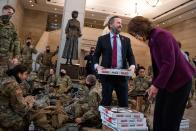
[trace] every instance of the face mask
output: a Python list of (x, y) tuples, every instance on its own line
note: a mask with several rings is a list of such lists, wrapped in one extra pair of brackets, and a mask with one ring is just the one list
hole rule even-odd
[(46, 52), (49, 53), (50, 53), (50, 49), (47, 49)]
[(61, 77), (65, 76), (65, 74), (61, 72), (60, 71), (60, 75)]
[(10, 23), (9, 22), (11, 18), (11, 16), (7, 15), (2, 15), (1, 17), (4, 24)]
[(91, 84), (87, 84), (86, 82), (86, 85), (89, 89), (93, 86)]
[(90, 54), (93, 54), (94, 52), (94, 50), (92, 50), (91, 49)]
[(31, 45), (31, 42), (27, 42), (26, 45), (29, 46)]

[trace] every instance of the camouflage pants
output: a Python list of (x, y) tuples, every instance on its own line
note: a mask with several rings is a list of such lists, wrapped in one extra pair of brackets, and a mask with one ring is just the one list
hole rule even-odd
[(0, 65), (0, 84), (3, 80), (4, 77), (5, 79), (6, 73), (7, 69), (8, 71), (8, 66), (4, 66)]
[(70, 105), (66, 107), (65, 106), (65, 111), (72, 116), (70, 116), (71, 118), (69, 119), (74, 119), (78, 117), (80, 117), (86, 112), (90, 109), (89, 108), (88, 104), (84, 104), (74, 103)]
[(46, 81), (49, 75), (50, 66), (49, 68), (49, 66), (42, 66), (39, 68), (38, 75), (39, 79), (42, 80)]
[[(142, 96), (139, 100), (138, 97), (129, 97), (129, 101), (131, 106), (133, 106), (133, 109), (135, 109), (139, 111), (140, 112), (144, 113), (146, 116), (150, 111), (151, 103), (148, 99), (148, 98), (143, 97), (142, 99)], [(138, 110), (137, 108), (138, 106)], [(138, 104), (140, 105), (137, 105)]]
[(9, 130), (10, 129), (14, 131), (22, 131), (23, 128), (24, 130), (25, 125), (24, 127), (24, 122), (22, 117), (12, 111), (8, 109), (5, 111), (0, 111), (1, 112), (0, 117), (0, 122), (1, 120), (0, 125), (0, 127), (6, 130)]

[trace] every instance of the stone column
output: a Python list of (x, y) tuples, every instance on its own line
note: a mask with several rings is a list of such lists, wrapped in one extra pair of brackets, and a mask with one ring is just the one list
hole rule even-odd
[(2, 9), (4, 5), (8, 4), (8, 0), (0, 0), (0, 15), (2, 15)]
[[(86, 0), (65, 0), (64, 7), (63, 17), (62, 21), (61, 34), (61, 41), (59, 47), (58, 59), (57, 64), (57, 68), (56, 70), (57, 74), (59, 73), (60, 69), (60, 65), (65, 63), (65, 59), (62, 58), (62, 55), (65, 44), (66, 38), (65, 32), (65, 28), (67, 24), (68, 20), (72, 18), (71, 15), (72, 11), (77, 10), (79, 12), (77, 20), (78, 19), (80, 22), (81, 32), (84, 24), (85, 10)], [(80, 41), (81, 41), (79, 38), (78, 53), (80, 56)], [(73, 60), (74, 64), (78, 63), (78, 61), (74, 61)]]

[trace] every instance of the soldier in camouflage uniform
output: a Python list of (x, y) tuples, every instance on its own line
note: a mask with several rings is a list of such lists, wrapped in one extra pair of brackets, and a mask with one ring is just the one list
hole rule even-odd
[(28, 112), (32, 107), (35, 100), (34, 97), (30, 96), (23, 97), (23, 92), (21, 88), (20, 83), (28, 77), (27, 72), (27, 68), (21, 65), (17, 65), (12, 69), (7, 72), (8, 78), (1, 83), (0, 92), (0, 128), (2, 128), (6, 130), (10, 130), (15, 131), (15, 130), (22, 131), (26, 129), (24, 129), (25, 125), (24, 120)]
[(88, 75), (86, 79), (86, 85), (89, 89), (88, 97), (87, 95), (85, 99), (82, 100), (87, 100), (82, 103), (81, 101), (79, 102), (74, 103), (71, 108), (73, 109), (71, 110), (75, 113), (74, 118), (76, 123), (89, 126), (95, 125), (99, 123), (99, 114), (98, 107), (101, 100), (101, 97), (99, 95), (97, 90), (95, 86), (96, 84), (96, 77), (93, 75)]
[[(131, 92), (132, 94), (136, 94), (134, 95), (136, 96), (142, 93), (145, 94), (146, 90), (150, 87), (151, 81), (150, 83), (149, 79), (145, 74), (145, 68), (141, 66), (138, 70), (138, 74), (139, 73), (137, 77), (134, 79), (134, 87), (132, 91)], [(149, 109), (150, 103), (147, 97), (146, 99), (144, 96), (144, 110), (141, 105), (140, 107), (142, 107), (138, 110), (145, 113), (147, 113), (148, 109)]]
[(12, 16), (15, 12), (15, 9), (9, 5), (5, 5), (2, 10), (2, 16), (0, 16), (0, 82), (2, 78), (3, 77), (5, 76), (5, 72), (3, 72), (9, 68), (8, 63), (14, 58), (18, 58), (20, 53), (20, 43), (18, 39), (17, 33), (14, 25), (10, 20)]
[(22, 59), (23, 66), (24, 64), (28, 69), (31, 73), (32, 70), (32, 56), (33, 52), (35, 55), (37, 52), (37, 51), (34, 47), (33, 49), (32, 41), (30, 37), (28, 37), (26, 41), (25, 45), (21, 51)]
[(61, 68), (60, 75), (57, 80), (57, 86), (59, 86), (58, 90), (57, 91), (58, 94), (63, 94), (68, 93), (68, 91), (71, 87), (72, 83), (71, 79), (67, 74), (66, 76), (66, 72), (63, 68), (62, 70)]
[(57, 80), (57, 78), (55, 74), (55, 70), (52, 68), (50, 68), (49, 73), (49, 75), (47, 79), (46, 77), (47, 83), (48, 84), (51, 86), (56, 86)]
[(37, 57), (37, 63), (39, 63), (40, 67), (38, 72), (38, 76), (41, 80), (45, 80), (46, 82), (46, 80), (49, 75), (49, 69), (52, 68), (53, 64), (52, 63), (52, 57), (56, 55), (58, 52), (58, 46), (57, 49), (55, 52), (50, 52), (50, 47), (48, 46), (46, 46), (46, 51), (44, 53), (40, 53)]

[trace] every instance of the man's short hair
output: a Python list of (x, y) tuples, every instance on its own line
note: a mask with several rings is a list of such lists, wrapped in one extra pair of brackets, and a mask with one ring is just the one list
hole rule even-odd
[(94, 86), (96, 83), (96, 76), (91, 74), (89, 75), (88, 75), (86, 79), (87, 79), (87, 80), (90, 84), (90, 85)]
[(121, 18), (118, 16), (114, 16), (110, 18), (108, 22), (108, 27), (110, 30), (110, 25), (114, 23), (114, 19), (117, 18)]
[(12, 9), (14, 12), (15, 14), (15, 9), (10, 5), (4, 5), (2, 9), (3, 10)]

